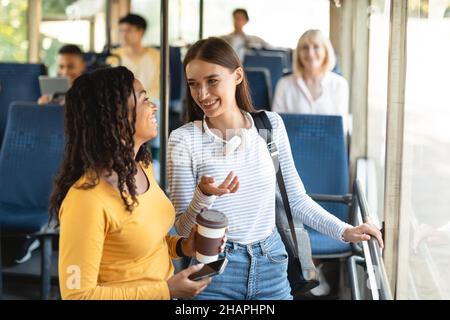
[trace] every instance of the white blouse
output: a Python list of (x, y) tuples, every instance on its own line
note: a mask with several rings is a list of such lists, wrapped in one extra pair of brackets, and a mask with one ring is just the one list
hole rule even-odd
[(272, 106), (272, 111), (279, 113), (293, 113), (306, 114), (329, 115), (341, 115), (344, 119), (344, 127), (345, 129), (348, 116), (349, 94), (349, 89), (346, 79), (341, 76), (331, 72), (327, 72), (324, 76), (321, 82), (322, 91), (320, 96), (314, 101), (304, 79), (294, 74), (286, 76), (279, 80), (276, 88)]

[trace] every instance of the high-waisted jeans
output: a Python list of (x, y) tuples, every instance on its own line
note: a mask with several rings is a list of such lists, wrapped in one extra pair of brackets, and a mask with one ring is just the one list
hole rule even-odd
[(221, 257), (226, 256), (228, 260), (228, 264), (224, 271), (221, 275), (214, 276), (210, 285), (194, 299), (201, 300), (292, 300), (291, 289), (287, 277), (288, 256), (285, 247), (276, 228), (273, 233), (264, 240), (245, 245), (233, 242), (226, 242), (225, 252), (221, 254)]

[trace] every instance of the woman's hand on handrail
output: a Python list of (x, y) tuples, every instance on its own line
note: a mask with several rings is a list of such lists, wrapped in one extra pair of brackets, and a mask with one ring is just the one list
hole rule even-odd
[(380, 230), (370, 223), (365, 223), (355, 227), (347, 228), (344, 233), (343, 237), (345, 241), (354, 243), (362, 241), (366, 241), (371, 239), (371, 236), (374, 236), (378, 241), (380, 248), (384, 248), (384, 244)]

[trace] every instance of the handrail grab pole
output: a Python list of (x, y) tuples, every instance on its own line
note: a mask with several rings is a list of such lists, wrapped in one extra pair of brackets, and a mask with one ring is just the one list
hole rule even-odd
[[(377, 283), (380, 296), (381, 300), (393, 300), (392, 295), (384, 264), (382, 257), (381, 249), (378, 242), (373, 236), (368, 242), (368, 245), (372, 262), (375, 268), (376, 273), (377, 277)], [(356, 196), (363, 222), (368, 222), (370, 219), (370, 214), (368, 205), (367, 200), (364, 193), (363, 193), (360, 181), (356, 179), (354, 183), (354, 189), (356, 192)]]

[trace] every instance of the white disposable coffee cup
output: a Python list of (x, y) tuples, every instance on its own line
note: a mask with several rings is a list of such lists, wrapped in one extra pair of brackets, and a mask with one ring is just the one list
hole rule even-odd
[(219, 211), (215, 210), (204, 210), (196, 217), (197, 227), (197, 233), (195, 238), (196, 258), (199, 262), (208, 263), (218, 260), (218, 251), (223, 239), (228, 222), (226, 215)]

